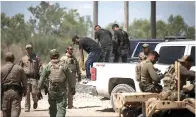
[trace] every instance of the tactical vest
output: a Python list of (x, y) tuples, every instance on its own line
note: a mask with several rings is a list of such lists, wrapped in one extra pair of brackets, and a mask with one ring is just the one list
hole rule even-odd
[(65, 76), (66, 78), (62, 62), (55, 63), (51, 62), (49, 63), (50, 67), (50, 72), (49, 79), (50, 83), (61, 83), (65, 82)]
[(123, 47), (123, 49), (127, 49), (128, 48), (128, 44), (126, 42), (127, 38), (128, 38), (125, 31), (121, 30), (122, 34), (121, 41), (120, 39), (121, 43), (120, 41), (120, 47)]
[(141, 80), (141, 69), (144, 63), (146, 63), (146, 61), (144, 60), (138, 63), (137, 64), (135, 69), (136, 71), (135, 70), (136, 74), (136, 79), (139, 83)]
[(160, 98), (163, 100), (172, 100), (172, 101), (177, 99), (177, 81), (175, 79), (175, 67), (176, 66), (173, 65), (169, 66), (169, 67), (165, 73), (163, 80), (163, 90), (160, 94)]
[(49, 95), (51, 99), (59, 99), (63, 97), (61, 96), (64, 96), (66, 92), (66, 88), (67, 84), (66, 86), (67, 81), (65, 72), (66, 68), (65, 68), (63, 63), (62, 61), (54, 62), (51, 61), (49, 64), (50, 73), (48, 79), (49, 77), (48, 81), (49, 79)]
[(68, 70), (72, 73), (76, 73), (76, 68), (77, 60), (73, 57), (64, 56), (66, 57), (62, 60), (67, 64), (68, 68)]

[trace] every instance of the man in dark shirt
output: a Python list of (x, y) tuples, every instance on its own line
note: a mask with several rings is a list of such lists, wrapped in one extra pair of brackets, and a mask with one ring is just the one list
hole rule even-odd
[(113, 44), (114, 50), (113, 48), (114, 54), (114, 61), (112, 62), (118, 62), (120, 57), (121, 57), (122, 62), (126, 63), (127, 62), (127, 58), (128, 52), (130, 49), (130, 41), (129, 41), (127, 32), (126, 32), (123, 30), (119, 28), (118, 24), (114, 24), (112, 27), (113, 31), (114, 31), (113, 42), (114, 46)]
[(103, 29), (98, 25), (97, 24), (94, 28), (95, 32), (95, 39), (98, 39), (98, 41), (101, 47), (102, 51), (101, 58), (100, 56), (99, 62), (109, 62), (109, 59), (112, 48), (112, 35), (110, 31)]
[[(73, 44), (75, 44), (79, 45), (79, 49), (81, 57), (82, 65), (82, 70), (85, 70), (86, 68), (86, 78), (88, 80), (86, 81), (91, 80), (90, 68), (91, 68), (94, 62), (97, 62), (101, 54), (101, 49), (98, 43), (97, 43), (92, 39), (87, 37), (79, 38), (78, 36), (74, 36), (72, 39)], [(84, 66), (84, 57), (83, 50), (84, 50), (88, 53), (88, 57), (85, 63), (85, 69)]]

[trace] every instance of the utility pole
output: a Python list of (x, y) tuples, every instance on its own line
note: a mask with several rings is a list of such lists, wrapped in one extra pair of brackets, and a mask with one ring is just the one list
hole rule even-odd
[(156, 39), (156, 1), (151, 1), (151, 33), (152, 39)]
[(93, 34), (93, 40), (95, 36), (94, 34), (95, 34), (94, 28), (96, 24), (97, 26), (98, 22), (98, 1), (93, 1), (93, 28), (92, 26), (93, 32), (92, 30)]
[(129, 20), (129, 1), (124, 1), (124, 29), (127, 33), (128, 30)]

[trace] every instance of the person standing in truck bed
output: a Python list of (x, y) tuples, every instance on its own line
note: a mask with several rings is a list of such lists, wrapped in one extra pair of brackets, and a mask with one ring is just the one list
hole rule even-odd
[(119, 58), (121, 57), (122, 62), (125, 63), (127, 62), (128, 51), (130, 50), (130, 41), (129, 41), (127, 32), (119, 28), (118, 24), (114, 24), (112, 27), (113, 32), (114, 30), (113, 42), (114, 46), (113, 44), (114, 58), (113, 62), (119, 62)]
[[(92, 39), (87, 37), (79, 38), (78, 36), (74, 36), (72, 39), (73, 44), (75, 44), (79, 45), (79, 49), (81, 57), (82, 66), (82, 70), (85, 70), (86, 68), (86, 80), (88, 80), (83, 83), (87, 83), (90, 79), (91, 80), (90, 68), (93, 66), (93, 63), (98, 61), (100, 57), (101, 53), (101, 48), (98, 43), (97, 43)], [(85, 68), (84, 65), (84, 57), (83, 50), (84, 50), (88, 53), (88, 57), (85, 64)]]
[(101, 47), (102, 53), (100, 57), (99, 62), (109, 62), (109, 58), (112, 50), (112, 35), (110, 31), (103, 29), (98, 25), (97, 24), (94, 28), (95, 32), (95, 39), (98, 39), (98, 41)]

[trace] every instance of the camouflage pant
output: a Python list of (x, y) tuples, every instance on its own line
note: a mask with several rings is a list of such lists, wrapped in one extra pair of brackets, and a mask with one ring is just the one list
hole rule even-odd
[(107, 47), (103, 48), (102, 49), (101, 55), (98, 61), (99, 62), (109, 62), (109, 60), (111, 53), (112, 50), (112, 46), (108, 45)]
[(38, 101), (37, 95), (38, 89), (37, 88), (38, 84), (38, 80), (34, 79), (28, 79), (27, 92), (25, 99), (25, 107), (26, 109), (30, 109), (31, 106), (30, 93), (32, 93), (32, 98), (34, 103), (37, 103)]
[(19, 93), (13, 90), (7, 90), (9, 91), (5, 91), (2, 99), (3, 100), (2, 103), (2, 107), (3, 117), (19, 117), (21, 110), (21, 100), (22, 98), (19, 94)]
[(49, 94), (48, 103), (49, 101), (50, 108), (49, 106), (49, 111), (50, 117), (65, 117), (67, 104), (67, 97), (65, 95), (56, 97), (56, 98), (52, 96)]
[(162, 90), (162, 86), (158, 84), (152, 84), (144, 85), (144, 84), (140, 82), (139, 84), (140, 88), (143, 92), (149, 92), (156, 93), (160, 93)]
[(119, 62), (119, 61), (121, 57), (121, 61), (124, 63), (127, 63), (128, 49), (118, 49), (118, 50), (114, 52), (114, 58), (113, 62), (115, 63)]

